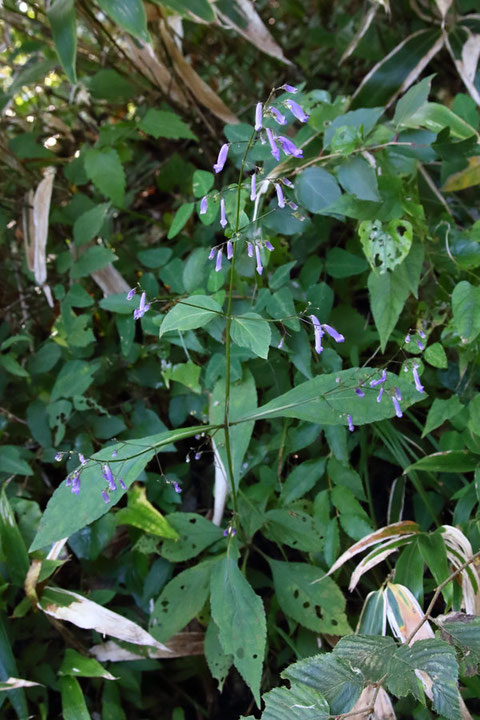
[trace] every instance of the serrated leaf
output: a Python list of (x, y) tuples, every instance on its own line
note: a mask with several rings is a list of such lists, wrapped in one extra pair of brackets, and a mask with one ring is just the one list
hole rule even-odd
[(461, 281), (454, 289), (452, 295), (453, 324), (455, 329), (461, 337), (463, 343), (467, 344), (473, 341), (477, 337), (480, 332), (480, 288), (474, 286), (467, 281)]
[(325, 720), (330, 717), (328, 704), (320, 692), (312, 688), (305, 685), (293, 684), (290, 689), (283, 687), (274, 689), (264, 695), (265, 708), (261, 716), (261, 720)]
[(269, 323), (256, 313), (252, 312), (245, 313), (245, 314), (233, 317), (230, 330), (231, 338), (234, 343), (242, 347), (247, 347), (258, 356), (267, 359), (269, 347), (271, 339), (271, 331)]
[(263, 532), (267, 538), (279, 544), (285, 544), (295, 549), (310, 552), (317, 552), (321, 549), (322, 543), (321, 537), (310, 515), (296, 509), (279, 508), (270, 510), (265, 515), (265, 524)]
[(441, 629), (443, 638), (449, 642), (453, 642), (461, 651), (465, 655), (465, 660), (476, 663), (480, 663), (480, 617), (458, 612), (438, 617), (434, 620)]
[(162, 545), (161, 551), (161, 555), (172, 562), (182, 562), (196, 556), (206, 548), (223, 537), (223, 530), (199, 514), (185, 512), (169, 514), (166, 519), (171, 527), (176, 531), (177, 536), (177, 540), (165, 540)]
[(285, 614), (291, 617), (302, 625), (317, 633), (326, 633), (334, 635), (343, 635), (351, 632), (345, 613), (345, 599), (343, 594), (336, 584), (330, 578), (325, 576), (321, 582), (313, 584), (323, 572), (320, 568), (303, 563), (284, 562), (269, 560), (272, 571), (275, 590), (279, 605)]
[(223, 314), (220, 306), (212, 297), (203, 295), (192, 295), (177, 303), (167, 314), (163, 320), (160, 330), (160, 337), (165, 333), (174, 330), (184, 331), (204, 327), (216, 317)]
[(97, 205), (83, 213), (76, 219), (73, 228), (73, 234), (75, 245), (81, 245), (90, 242), (99, 232), (104, 222), (106, 213), (109, 207), (109, 203), (104, 203)]
[(218, 681), (218, 691), (222, 692), (223, 686), (230, 668), (233, 663), (233, 656), (225, 654), (219, 640), (219, 633), (218, 628), (211, 618), (205, 635), (204, 648), (205, 656), (211, 675)]
[(385, 675), (385, 671), (389, 664), (397, 648), (395, 641), (390, 637), (377, 636), (356, 634), (341, 638), (335, 647), (334, 653), (336, 657), (340, 658), (349, 663), (352, 668), (360, 670), (365, 680), (369, 683), (373, 683), (377, 682)]
[(117, 523), (130, 525), (139, 528), (145, 532), (161, 537), (168, 538), (174, 540), (179, 538), (178, 532), (174, 529), (160, 512), (147, 500), (145, 488), (140, 486), (133, 486), (128, 493), (128, 507), (120, 509), (115, 517)]
[(212, 616), (219, 630), (219, 638), (225, 654), (232, 654), (235, 666), (253, 693), (256, 703), (260, 707), (260, 686), (266, 639), (266, 618), (262, 600), (256, 594), (239, 569), (235, 557), (228, 555), (217, 562), (212, 572), (211, 585), (211, 608)]
[(124, 203), (125, 189), (126, 182), (124, 170), (119, 156), (116, 150), (112, 148), (105, 148), (101, 150), (93, 149), (87, 150), (84, 154), (84, 164), (87, 175), (100, 192), (110, 199), (117, 206), (122, 207)]
[(187, 124), (175, 113), (153, 109), (149, 109), (138, 125), (141, 130), (157, 139), (161, 137), (171, 139), (189, 139), (198, 140), (197, 136), (192, 132)]

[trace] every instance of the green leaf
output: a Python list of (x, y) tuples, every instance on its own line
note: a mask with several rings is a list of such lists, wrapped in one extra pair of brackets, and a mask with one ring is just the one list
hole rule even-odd
[(0, 355), (0, 365), (8, 372), (18, 377), (29, 377), (29, 374), (18, 361), (12, 352), (4, 355)]
[(276, 688), (262, 696), (265, 703), (265, 707), (260, 720), (326, 720), (331, 717), (328, 704), (322, 694), (316, 690), (305, 685), (299, 685), (295, 684), (289, 689), (284, 687)]
[(351, 634), (348, 636), (340, 639), (335, 648), (334, 653), (336, 657), (349, 663), (352, 668), (358, 670), (362, 673), (365, 682), (372, 683), (379, 682), (384, 675), (389, 663), (397, 648), (395, 641), (390, 637), (375, 636), (369, 635)]
[(73, 233), (74, 241), (77, 246), (87, 243), (97, 236), (104, 222), (107, 210), (109, 209), (109, 203), (100, 204), (80, 215), (75, 221), (73, 228)]
[[(81, 490), (78, 496), (73, 495), (64, 481), (54, 492), (41, 519), (38, 530), (30, 550), (42, 548), (58, 540), (69, 536), (101, 517), (122, 498), (126, 491), (120, 487), (115, 491), (109, 491), (110, 504), (104, 504), (100, 492), (105, 486), (101, 480), (101, 463), (108, 463), (116, 480), (122, 478), (127, 488), (136, 480), (149, 461), (163, 448), (174, 442), (191, 437), (198, 432), (198, 425), (160, 433), (142, 438), (130, 438), (127, 444), (119, 443), (111, 446), (94, 454), (89, 462), (81, 470)], [(202, 426), (202, 431), (208, 432), (211, 426)], [(118, 453), (112, 458), (113, 451)]]
[(205, 634), (204, 645), (204, 651), (206, 660), (211, 674), (218, 682), (218, 691), (222, 692), (223, 686), (230, 668), (233, 663), (233, 657), (229, 654), (225, 654), (219, 640), (219, 633), (218, 628), (211, 618)]
[(153, 109), (149, 109), (138, 125), (143, 132), (153, 136), (157, 140), (159, 137), (171, 139), (189, 139), (198, 140), (197, 136), (192, 132), (187, 124), (175, 113)]
[(391, 273), (387, 272), (381, 275), (373, 271), (369, 274), (368, 283), (371, 308), (374, 319), (380, 338), (381, 350), (384, 351), (391, 333), (396, 325), (410, 291), (397, 272)]
[[(390, 397), (395, 387), (399, 388), (402, 394), (402, 408), (406, 408), (422, 398), (411, 383), (403, 377), (387, 372), (384, 395), (380, 403), (375, 402), (378, 392), (368, 386), (369, 381), (379, 378), (381, 374), (376, 368), (353, 368), (335, 373), (318, 376), (279, 396), (254, 412), (246, 414), (235, 420), (257, 420), (276, 417), (292, 417), (323, 425), (348, 425), (346, 414), (350, 413), (355, 424), (360, 425), (394, 417), (395, 413)], [(359, 398), (355, 392), (355, 387), (363, 386), (365, 398)]]
[(427, 535), (423, 534), (418, 535), (417, 540), (417, 546), (429, 571), (430, 571), (435, 579), (437, 585), (441, 584), (450, 574), (450, 570), (448, 564), (446, 548), (442, 535), (438, 531)]
[(455, 329), (461, 337), (463, 343), (467, 344), (475, 340), (480, 332), (480, 288), (472, 285), (467, 281), (460, 281), (453, 290), (452, 297), (453, 324)]
[(252, 312), (247, 312), (242, 315), (233, 317), (232, 320), (230, 331), (232, 341), (237, 345), (248, 348), (258, 356), (267, 359), (269, 347), (271, 339), (271, 331), (269, 323), (256, 313)]
[(322, 546), (322, 540), (311, 516), (298, 510), (292, 510), (285, 508), (269, 510), (265, 515), (266, 524), (263, 531), (266, 537), (280, 545), (285, 544), (297, 550), (302, 550), (306, 552), (319, 552)]
[(305, 563), (282, 562), (269, 559), (273, 577), (276, 596), (279, 604), (284, 613), (314, 632), (341, 635), (352, 633), (344, 612), (345, 608), (345, 597), (334, 581), (329, 577), (323, 577), (322, 581), (316, 582), (326, 573), (322, 569)]
[(448, 362), (447, 357), (445, 351), (443, 347), (440, 343), (436, 342), (426, 348), (424, 355), (424, 359), (431, 365), (436, 368), (445, 369), (448, 367)]
[(146, 42), (150, 41), (149, 35), (147, 29), (145, 8), (142, 0), (98, 0), (99, 7), (116, 23), (122, 28), (134, 36)]
[(213, 173), (207, 171), (201, 170), (195, 170), (194, 174), (193, 172), (192, 185), (193, 193), (196, 198), (200, 198), (208, 193), (214, 184), (214, 177)]
[(68, 676), (59, 678), (62, 706), (62, 717), (66, 720), (90, 720), (91, 717), (88, 711), (80, 684), (76, 678)]
[(357, 633), (364, 635), (372, 635), (377, 636), (382, 634), (385, 623), (386, 611), (385, 599), (383, 589), (378, 591), (370, 592), (365, 600), (358, 624)]
[(260, 686), (266, 641), (266, 618), (262, 600), (256, 594), (239, 569), (235, 558), (228, 554), (217, 562), (212, 572), (211, 585), (211, 610), (213, 619), (219, 630), (219, 639), (225, 653), (232, 655), (235, 666), (253, 693), (256, 703), (260, 707)]
[(59, 670), (60, 675), (66, 675), (74, 677), (102, 677), (111, 680), (115, 680), (115, 677), (104, 668), (96, 659), (85, 656), (73, 649), (67, 648), (65, 651), (65, 655)]
[(459, 720), (460, 714), (458, 685), (458, 667), (454, 650), (445, 642), (435, 639), (417, 640), (412, 646), (402, 645), (396, 651), (391, 661), (387, 682), (388, 689), (399, 698), (411, 693), (419, 699), (418, 679), (414, 670), (421, 670), (427, 674), (432, 682), (433, 708), (439, 714), (451, 720)]
[(215, 14), (213, 8), (207, 0), (161, 0), (153, 0), (156, 4), (165, 5), (180, 14), (195, 19), (196, 16), (208, 23), (215, 21)]
[(326, 457), (309, 460), (295, 467), (283, 484), (280, 497), (282, 504), (286, 505), (297, 499), (301, 498), (314, 487), (317, 482), (324, 474), (326, 462)]
[(163, 320), (160, 330), (160, 337), (167, 332), (174, 330), (184, 331), (204, 327), (216, 317), (223, 314), (220, 306), (211, 296), (199, 295), (192, 295), (178, 302), (167, 314)]
[(141, 529), (145, 532), (158, 536), (177, 540), (179, 536), (177, 532), (168, 522), (164, 517), (146, 498), (146, 491), (144, 487), (137, 486), (133, 486), (128, 493), (128, 507), (120, 509), (116, 515), (116, 520), (118, 524), (127, 524)]
[(343, 278), (355, 275), (360, 274), (366, 270), (368, 265), (364, 258), (337, 247), (334, 247), (328, 252), (326, 260), (326, 270), (331, 277), (338, 278)]
[(169, 229), (168, 233), (167, 238), (170, 239), (174, 238), (183, 228), (188, 221), (191, 216), (193, 212), (194, 207), (194, 203), (184, 203), (176, 212)]
[[(84, 164), (87, 175), (99, 191), (111, 200), (117, 207), (123, 207), (124, 201), (126, 180), (124, 170), (119, 156), (116, 150), (112, 148), (105, 148), (101, 150), (89, 149), (84, 154)], [(123, 3), (127, 0), (120, 0), (119, 4)]]
[(334, 118), (325, 131), (324, 140), (324, 147), (330, 145), (339, 128), (354, 128), (362, 132), (365, 138), (373, 129), (377, 122), (384, 112), (384, 107), (364, 107), (357, 110), (347, 112)]
[(296, 332), (300, 330), (300, 324), (297, 315), (293, 299), (292, 290), (288, 287), (284, 286), (267, 296), (267, 311), (271, 317), (282, 322), (287, 327)]
[(223, 530), (199, 514), (184, 512), (169, 514), (166, 518), (169, 524), (176, 532), (177, 536), (176, 540), (165, 540), (162, 545), (161, 551), (161, 555), (172, 562), (182, 562), (196, 556), (213, 543), (223, 538)]
[(442, 633), (442, 637), (458, 647), (464, 656), (464, 660), (470, 663), (480, 663), (480, 617), (465, 614), (458, 612), (436, 618), (436, 623), (440, 626)]
[(316, 167), (311, 167), (303, 171), (298, 177), (295, 183), (295, 191), (298, 203), (313, 213), (319, 213), (337, 200), (341, 194), (340, 188), (334, 177), (327, 171), (322, 168)]
[[(52, 438), (48, 422), (47, 406), (40, 400), (38, 398), (28, 405), (27, 412), (27, 420), (28, 426), (33, 438), (43, 447), (52, 447)], [(0, 459), (1, 457), (1, 448), (0, 450)]]
[(153, 636), (162, 642), (168, 641), (171, 636), (185, 627), (194, 617), (200, 613), (208, 598), (210, 587), (210, 577), (216, 560), (209, 560), (198, 564), (180, 573), (167, 584), (156, 601), (151, 618), (150, 630)]
[(429, 410), (426, 421), (425, 427), (422, 433), (422, 437), (425, 437), (427, 434), (443, 424), (447, 420), (455, 416), (461, 411), (463, 407), (457, 395), (455, 395), (445, 400), (436, 398), (433, 402)]
[(29, 476), (34, 474), (33, 471), (27, 462), (21, 457), (21, 448), (10, 445), (0, 446), (0, 472), (7, 473), (10, 475), (18, 475)]
[(430, 75), (411, 87), (399, 101), (397, 102), (393, 121), (397, 127), (403, 124), (407, 121), (419, 110), (424, 106), (427, 101), (430, 92), (433, 75)]
[(317, 690), (322, 693), (328, 703), (332, 715), (336, 715), (349, 712), (353, 707), (360, 696), (364, 686), (363, 674), (353, 669), (349, 663), (331, 653), (311, 657), (290, 666), (282, 672), (282, 676), (294, 682), (304, 684)]
[(64, 364), (57, 377), (51, 393), (50, 399), (51, 403), (60, 398), (66, 398), (84, 394), (93, 381), (93, 376), (97, 368), (90, 363), (80, 360), (71, 360)]
[(0, 493), (0, 533), (2, 552), (5, 556), (10, 580), (14, 585), (23, 587), (24, 581), (29, 568), (29, 563), (28, 556), (24, 541), (18, 527), (12, 510), (5, 491), (5, 484), (3, 484)]
[(355, 156), (347, 159), (339, 166), (337, 176), (340, 183), (346, 192), (351, 194), (361, 200), (372, 201), (377, 202), (381, 200), (378, 190), (378, 186), (377, 177), (374, 168), (363, 158), (359, 156)]
[[(393, 269), (403, 262), (411, 249), (413, 233), (411, 222), (400, 220), (391, 220), (385, 228), (380, 220), (361, 222), (358, 230), (361, 242), (365, 255), (373, 270), (377, 270), (381, 274)], [(380, 264), (377, 265), (377, 258)]]
[(74, 0), (55, 0), (47, 11), (47, 16), (50, 23), (55, 48), (62, 66), (68, 78), (71, 83), (76, 83), (77, 79), (75, 66), (77, 45), (75, 6)]
[(422, 458), (408, 467), (405, 472), (413, 470), (421, 470), (433, 472), (448, 472), (452, 473), (467, 472), (474, 471), (479, 462), (479, 457), (467, 450), (450, 450), (435, 453)]
[[(9, 678), (18, 677), (18, 672), (16, 662), (12, 650), (9, 638), (5, 626), (5, 618), (2, 613), (0, 616), (0, 682), (6, 682)], [(26, 720), (29, 716), (24, 688), (20, 688), (0, 693), (0, 708), (3, 703), (3, 698), (8, 698), (20, 720)]]
[(462, 140), (469, 138), (477, 134), (475, 128), (454, 112), (446, 105), (438, 103), (427, 103), (410, 118), (407, 124), (411, 127), (417, 127), (422, 126), (435, 133), (440, 133), (444, 128), (448, 128), (452, 136)]

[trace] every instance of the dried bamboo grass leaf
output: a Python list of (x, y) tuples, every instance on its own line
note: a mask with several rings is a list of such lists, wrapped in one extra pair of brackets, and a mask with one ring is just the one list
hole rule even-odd
[(372, 685), (367, 685), (364, 689), (355, 705), (351, 711), (352, 716), (359, 720), (369, 720), (371, 717), (374, 720), (397, 720), (390, 697), (384, 688), (380, 688), (375, 700), (374, 711), (372, 716), (369, 711), (363, 713), (358, 712), (364, 708), (371, 708), (376, 692), (376, 686)]
[(200, 632), (181, 632), (171, 637), (169, 641), (169, 646), (167, 650), (163, 650), (158, 648), (143, 648), (140, 650), (123, 647), (113, 641), (108, 641), (104, 643), (96, 645), (91, 648), (90, 653), (100, 662), (121, 662), (131, 660), (144, 660), (145, 658), (158, 659), (162, 658), (169, 659), (180, 657), (187, 657), (195, 655), (203, 655), (204, 651), (204, 633)]
[[(406, 587), (400, 584), (387, 583), (387, 591), (385, 595), (387, 604), (387, 618), (393, 633), (396, 638), (405, 643), (410, 635), (415, 629), (423, 618), (424, 614), (418, 602), (410, 590)], [(434, 638), (434, 634), (430, 624), (426, 621), (412, 639), (412, 643), (418, 640), (425, 639)]]
[(348, 46), (340, 58), (340, 64), (342, 64), (355, 50), (361, 40), (368, 30), (379, 8), (379, 2), (371, 5), (366, 14), (362, 19), (361, 23)]
[(109, 264), (90, 275), (101, 289), (106, 297), (112, 294), (124, 293), (128, 293), (130, 287), (120, 273), (116, 270), (112, 264)]
[(129, 35), (124, 38), (125, 50), (134, 63), (142, 73), (146, 77), (167, 96), (181, 107), (187, 108), (188, 104), (187, 98), (164, 63), (158, 58), (151, 44), (147, 43), (141, 44), (137, 41), (134, 41)]

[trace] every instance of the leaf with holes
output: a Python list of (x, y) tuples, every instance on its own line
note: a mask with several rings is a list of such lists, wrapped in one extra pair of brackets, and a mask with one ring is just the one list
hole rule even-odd
[(211, 618), (205, 634), (204, 646), (205, 658), (212, 676), (217, 680), (219, 692), (222, 692), (223, 687), (226, 677), (233, 662), (233, 657), (229, 654), (225, 654), (219, 640), (219, 633), (218, 628)]
[(195, 616), (199, 614), (208, 599), (211, 573), (215, 560), (208, 560), (181, 572), (166, 585), (155, 603), (150, 622), (150, 631), (153, 636), (162, 642), (166, 642), (170, 637), (184, 628)]
[(380, 220), (361, 222), (358, 230), (361, 242), (365, 255), (373, 270), (382, 274), (400, 264), (409, 253), (412, 243), (413, 232), (411, 223), (404, 220), (392, 220), (384, 227)]
[(352, 632), (345, 615), (345, 597), (334, 581), (326, 576), (319, 582), (315, 583), (320, 575), (324, 574), (320, 568), (304, 563), (297, 563), (269, 560), (271, 568), (278, 602), (284, 613), (312, 631), (319, 633), (327, 633), (333, 635), (344, 635)]
[(260, 685), (266, 640), (266, 618), (262, 600), (256, 594), (239, 569), (233, 553), (233, 543), (230, 543), (230, 554), (218, 561), (213, 570), (211, 581), (211, 610), (213, 619), (219, 629), (219, 639), (225, 653), (233, 656), (235, 666), (251, 690), (258, 706), (260, 705)]
[(322, 546), (322, 539), (315, 525), (312, 517), (306, 513), (295, 509), (279, 508), (281, 509), (273, 509), (264, 514), (265, 520), (264, 533), (267, 538), (279, 544), (285, 544), (295, 549), (307, 552), (319, 552)]
[(223, 530), (202, 516), (194, 513), (181, 512), (168, 515), (166, 519), (171, 527), (175, 530), (178, 535), (178, 540), (171, 540), (167, 539), (163, 542), (161, 550), (161, 555), (172, 562), (182, 562), (196, 556), (211, 544), (223, 538)]

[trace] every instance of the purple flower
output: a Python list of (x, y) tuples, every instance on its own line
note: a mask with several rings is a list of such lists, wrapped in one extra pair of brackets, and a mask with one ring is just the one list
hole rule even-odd
[(101, 494), (103, 499), (106, 505), (107, 504), (111, 501), (110, 500), (108, 493), (107, 494), (106, 490), (102, 490), (102, 492)]
[(223, 144), (218, 154), (217, 163), (213, 165), (213, 168), (216, 174), (223, 170), (227, 157), (229, 148), (229, 144)]
[(271, 153), (275, 159), (279, 162), (280, 160), (280, 150), (276, 144), (273, 135), (272, 131), (268, 128), (266, 128), (266, 132), (267, 136), (271, 149)]
[(355, 391), (358, 397), (362, 398), (366, 395), (365, 394), (361, 388), (356, 388)]
[(348, 427), (350, 432), (353, 432), (355, 428), (352, 417), (350, 414), (347, 414)]
[(216, 272), (220, 271), (222, 267), (222, 248), (220, 248), (217, 252), (216, 264), (215, 269)]
[(293, 115), (300, 121), (304, 123), (308, 121), (309, 117), (304, 111), (300, 105), (294, 101), (290, 99), (285, 101), (285, 105), (289, 108)]
[(150, 306), (150, 305), (145, 303), (146, 298), (146, 294), (144, 291), (141, 296), (139, 308), (135, 309), (133, 314), (134, 316), (135, 321), (136, 320), (142, 317), (149, 310)]
[(225, 207), (225, 200), (222, 196), (220, 204), (221, 214), (220, 225), (221, 223), (222, 228), (225, 228), (228, 223), (226, 216)]
[(402, 401), (402, 394), (400, 390), (396, 385), (394, 388), (395, 397), (396, 397), (398, 401)]
[[(292, 201), (288, 201), (288, 205), (295, 211), (298, 209), (298, 205), (296, 203)], [(302, 217), (301, 219), (303, 219)]]
[(253, 246), (251, 242), (248, 242), (247, 245), (247, 252), (249, 257), (253, 257), (254, 253)]
[(111, 470), (107, 464), (105, 464), (103, 468), (103, 475), (104, 479), (108, 482), (109, 486), (109, 489), (113, 491), (117, 490), (117, 487)]
[(61, 452), (57, 452), (54, 459), (56, 460), (54, 461), (60, 462), (63, 458), (63, 453)]
[(425, 339), (426, 337), (426, 333), (421, 330), (420, 329), (419, 334), (422, 339)]
[(425, 349), (425, 345), (419, 340), (417, 340), (417, 344), (420, 350), (423, 351)]
[(282, 349), (284, 342), (285, 336), (282, 336), (282, 337), (277, 347), (277, 349)]
[(251, 201), (254, 201), (256, 197), (256, 175), (254, 172), (251, 177), (251, 188), (250, 197)]
[(419, 393), (423, 393), (424, 392), (424, 388), (421, 383), (418, 372), (418, 366), (414, 365), (412, 369), (415, 385), (416, 388)]
[(196, 460), (197, 460), (201, 459), (202, 453), (200, 452), (196, 452), (194, 458)]
[(133, 289), (130, 289), (126, 297), (127, 301), (130, 301), (134, 296), (136, 292), (136, 288), (131, 288)]
[(214, 246), (210, 251), (208, 258), (210, 260), (212, 260), (214, 257), (216, 252), (216, 248)]
[(303, 157), (303, 150), (297, 147), (292, 140), (287, 137), (283, 136), (278, 136), (278, 140), (282, 147), (283, 152), (287, 155), (291, 155), (295, 157), (299, 157), (299, 158)]
[(181, 493), (182, 491), (182, 489), (179, 484), (175, 481), (173, 483), (174, 489), (176, 493)]
[(230, 239), (227, 243), (227, 259), (230, 260), (233, 258), (233, 244), (231, 240)]
[(258, 102), (256, 106), (255, 117), (255, 131), (258, 131), (262, 129), (262, 120), (263, 114), (262, 109), (263, 107), (261, 102)]
[(202, 197), (200, 205), (200, 215), (202, 215), (206, 214), (208, 207), (208, 198), (209, 197), (205, 196), (203, 197)]
[(384, 389), (383, 385), (382, 385), (377, 396), (377, 400), (376, 398), (377, 403), (380, 403), (384, 390)]
[(223, 537), (231, 536), (235, 536), (236, 534), (236, 529), (232, 527), (229, 527), (225, 529), (223, 535), (225, 536)]
[(343, 335), (339, 333), (332, 327), (326, 324), (321, 325), (327, 333), (337, 342), (344, 342), (345, 339)]
[(74, 494), (78, 495), (80, 491), (80, 476), (78, 472), (74, 472), (72, 476), (72, 483), (71, 492)]
[(71, 486), (72, 482), (72, 479), (70, 475), (68, 475), (66, 479), (66, 484), (65, 482), (66, 487), (67, 487)]
[(292, 182), (287, 178), (282, 178), (282, 181), (285, 186), (290, 188), (294, 188), (294, 186)]
[(283, 125), (287, 124), (287, 120), (286, 116), (281, 113), (278, 109), (274, 107), (270, 107), (269, 109), (272, 114), (274, 119), (278, 124)]
[(78, 456), (79, 462), (80, 462), (82, 466), (86, 464), (87, 462), (87, 461), (82, 453), (79, 453)]
[(276, 191), (278, 203), (278, 207), (280, 208), (284, 208), (285, 206), (285, 201), (282, 188), (280, 184), (278, 183), (274, 183), (274, 186)]
[(296, 94), (298, 91), (299, 90), (295, 87), (288, 84), (285, 84), (281, 86), (280, 89), (284, 89), (287, 92), (292, 94)]
[(270, 251), (274, 251), (275, 248), (269, 240), (265, 240), (264, 243), (265, 247)]
[(398, 418), (401, 418), (403, 415), (398, 399), (394, 396), (392, 396), (392, 401), (395, 409), (395, 413)]
[(386, 370), (384, 369), (380, 378), (381, 379), (373, 380), (370, 383), (370, 387), (374, 387), (385, 382), (386, 378)]
[(255, 249), (256, 259), (257, 263), (256, 268), (258, 274), (261, 275), (263, 271), (263, 267), (262, 265), (260, 252), (260, 248), (258, 244), (255, 244)]
[(410, 334), (407, 334), (405, 338), (405, 341), (403, 341), (407, 344), (410, 343), (411, 339), (411, 338)]
[(121, 477), (119, 480), (119, 483), (122, 489), (125, 490), (127, 489), (127, 487), (125, 483)]
[(112, 453), (112, 457), (116, 457), (118, 454), (118, 450), (114, 449)]
[(322, 327), (317, 317), (313, 314), (309, 316), (312, 321), (314, 327), (315, 341), (315, 351), (319, 354), (323, 351), (322, 342), (322, 337), (324, 334)]

